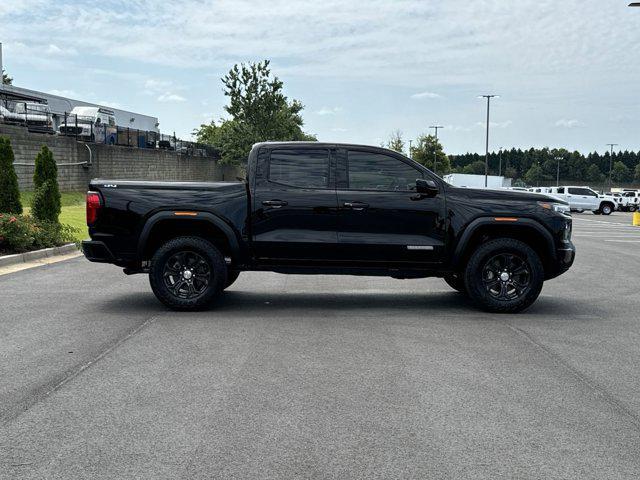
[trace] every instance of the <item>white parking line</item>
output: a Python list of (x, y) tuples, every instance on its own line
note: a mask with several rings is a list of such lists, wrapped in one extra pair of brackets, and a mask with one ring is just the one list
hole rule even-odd
[(640, 243), (640, 240), (608, 240), (606, 239), (603, 241), (608, 242), (627, 243)]

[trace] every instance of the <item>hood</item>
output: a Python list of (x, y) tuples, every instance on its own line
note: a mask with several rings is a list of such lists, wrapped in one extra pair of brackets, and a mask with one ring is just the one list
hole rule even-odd
[(568, 205), (568, 202), (558, 197), (544, 193), (538, 193), (526, 191), (501, 189), (468, 188), (462, 187), (454, 187), (458, 193), (464, 194), (470, 198), (475, 198), (487, 200), (491, 199), (503, 201), (532, 202), (550, 202)]

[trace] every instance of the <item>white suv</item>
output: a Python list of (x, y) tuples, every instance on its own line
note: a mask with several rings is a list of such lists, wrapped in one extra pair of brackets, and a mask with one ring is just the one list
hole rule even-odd
[(616, 203), (614, 199), (599, 194), (587, 186), (561, 186), (557, 187), (542, 187), (530, 188), (529, 191), (548, 194), (566, 201), (569, 205), (571, 210), (580, 212), (585, 211), (591, 211), (595, 214), (600, 214), (609, 215), (616, 210)]
[(620, 193), (625, 200), (625, 204), (622, 208), (626, 211), (634, 212), (640, 209), (640, 191), (636, 190), (626, 190)]

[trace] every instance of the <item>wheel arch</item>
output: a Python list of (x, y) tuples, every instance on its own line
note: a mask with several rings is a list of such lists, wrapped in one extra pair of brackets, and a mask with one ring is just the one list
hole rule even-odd
[(511, 238), (519, 240), (525, 243), (535, 250), (542, 262), (546, 273), (552, 271), (556, 256), (553, 237), (549, 231), (535, 220), (524, 218), (517, 218), (517, 221), (509, 222), (501, 222), (491, 218), (479, 218), (471, 222), (462, 234), (455, 249), (453, 265), (454, 269), (460, 269), (466, 264), (475, 247), (485, 241), (496, 238)]
[(240, 258), (241, 252), (237, 234), (223, 219), (209, 212), (188, 212), (188, 216), (183, 212), (169, 211), (162, 211), (151, 216), (145, 223), (138, 238), (137, 255), (140, 261), (148, 260), (159, 246), (172, 238), (183, 236), (197, 236), (209, 241), (218, 247), (225, 256), (231, 257), (234, 262)]

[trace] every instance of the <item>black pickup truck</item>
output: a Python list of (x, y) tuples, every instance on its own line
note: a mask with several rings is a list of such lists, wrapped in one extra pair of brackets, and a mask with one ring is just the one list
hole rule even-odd
[(160, 301), (176, 310), (202, 309), (236, 280), (241, 271), (267, 271), (301, 274), (381, 275), (399, 279), (441, 277), (453, 288), (467, 295), (480, 307), (493, 312), (517, 312), (531, 305), (537, 298), (545, 281), (563, 273), (572, 265), (576, 251), (570, 239), (572, 224), (567, 203), (535, 193), (453, 187), (427, 169), (399, 153), (378, 147), (314, 142), (267, 142), (254, 145), (248, 159), (246, 180), (235, 182), (164, 182), (92, 180), (87, 195), (87, 220), (91, 240), (83, 241), (83, 252), (90, 261), (112, 263), (124, 268), (124, 273), (148, 273), (153, 291)]

